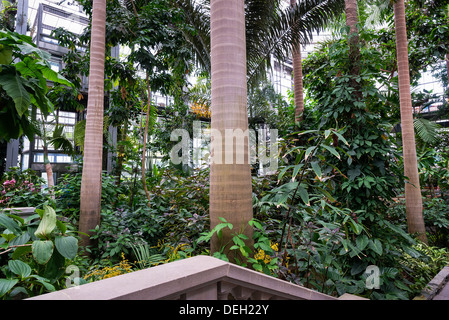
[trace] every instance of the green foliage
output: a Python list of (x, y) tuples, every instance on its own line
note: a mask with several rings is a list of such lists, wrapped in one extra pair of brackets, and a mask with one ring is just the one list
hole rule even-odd
[(36, 47), (30, 37), (13, 32), (0, 30), (0, 102), (1, 107), (0, 128), (0, 139), (8, 140), (19, 137), (24, 133), (31, 139), (35, 130), (29, 119), (29, 107), (32, 106), (39, 109), (44, 115), (48, 115), (53, 109), (53, 105), (46, 95), (48, 91), (47, 81), (62, 84), (66, 86), (73, 87), (72, 83), (56, 72), (52, 70), (48, 62), (50, 55)]
[(4, 273), (0, 280), (0, 298), (7, 299), (31, 296), (61, 289), (65, 287), (66, 273), (66, 266), (75, 259), (78, 253), (78, 239), (72, 235), (74, 231), (57, 218), (55, 210), (50, 206), (44, 205), (43, 209), (36, 209), (36, 214), (24, 219), (19, 215), (0, 211), (0, 230), (1, 235), (0, 244), (0, 270)]
[[(249, 237), (244, 234), (244, 230), (239, 230), (235, 232), (231, 232), (231, 240), (227, 243), (223, 243), (218, 251), (213, 254), (214, 257), (221, 259), (225, 261), (229, 261), (228, 257), (232, 256), (238, 265), (245, 267), (249, 266), (255, 270), (265, 273), (269, 275), (274, 275), (276, 270), (279, 268), (278, 264), (278, 260), (272, 247), (270, 241), (265, 232), (263, 225), (255, 219), (250, 220), (247, 227), (255, 229), (253, 236), (253, 244), (252, 249), (248, 244)], [(197, 239), (198, 244), (205, 242), (209, 242), (212, 236), (216, 235), (221, 243), (222, 239), (222, 230), (227, 228), (232, 231), (234, 227), (232, 224), (227, 222), (224, 218), (220, 217), (221, 223), (217, 224), (213, 229), (208, 232), (203, 232), (201, 236)], [(264, 254), (262, 255), (258, 254), (257, 250), (262, 250)], [(267, 254), (270, 258), (266, 259)]]
[[(348, 156), (344, 149), (350, 144), (341, 133), (345, 130), (326, 129), (322, 131), (312, 129), (299, 135), (307, 138), (308, 144), (304, 146), (288, 146), (286, 154), (293, 163), (280, 168), (277, 178), (277, 186), (270, 188), (269, 182), (260, 197), (255, 198), (255, 205), (258, 209), (258, 216), (265, 218), (267, 233), (274, 243), (278, 243), (281, 250), (278, 261), (277, 276), (307, 287), (329, 294), (338, 295), (349, 293), (365, 296), (371, 299), (407, 299), (413, 296), (415, 288), (409, 287), (412, 283), (398, 260), (405, 252), (416, 257), (420, 255), (412, 248), (416, 241), (406, 233), (404, 219), (389, 216), (385, 213), (366, 212), (354, 202), (347, 206), (338, 199), (339, 180), (347, 180), (340, 169), (332, 164), (334, 159), (338, 160)], [(367, 289), (366, 282), (368, 275), (366, 271), (369, 265), (376, 265), (380, 271), (380, 288), (376, 290)], [(333, 146), (334, 137), (338, 138), (339, 143), (338, 147)]]
[(99, 259), (119, 259), (122, 253), (129, 255), (132, 251), (133, 246), (145, 245), (149, 243), (154, 244), (161, 234), (160, 227), (160, 219), (147, 207), (143, 206), (132, 211), (124, 208), (118, 208), (115, 210), (106, 209), (102, 211), (102, 224), (95, 229), (95, 234), (90, 238), (97, 241), (97, 246), (89, 249)]
[(401, 258), (401, 264), (413, 279), (414, 284), (410, 287), (417, 291), (423, 290), (428, 283), (446, 266), (449, 265), (449, 253), (447, 247), (437, 247), (429, 246), (420, 242), (414, 248), (423, 255), (419, 260), (414, 256), (409, 254), (405, 254)]
[(17, 167), (12, 167), (5, 173), (0, 181), (0, 207), (40, 207), (46, 199), (46, 195), (42, 191), (42, 187), (44, 184), (44, 180), (38, 176), (36, 172), (30, 169), (21, 172)]

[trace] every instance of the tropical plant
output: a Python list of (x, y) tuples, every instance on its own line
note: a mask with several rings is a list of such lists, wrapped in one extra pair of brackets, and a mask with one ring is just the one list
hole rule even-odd
[(73, 88), (73, 84), (56, 72), (52, 70), (48, 62), (50, 55), (36, 47), (30, 37), (13, 32), (0, 30), (0, 103), (1, 107), (0, 124), (0, 139), (6, 140), (15, 139), (24, 134), (31, 140), (36, 131), (35, 126), (30, 121), (31, 109), (39, 109), (42, 114), (47, 115), (53, 110), (53, 105), (46, 95), (48, 91), (47, 81), (51, 81), (57, 83)]
[(35, 171), (29, 169), (22, 171), (17, 167), (11, 167), (2, 177), (0, 181), (0, 208), (5, 207), (9, 208), (16, 207), (41, 207), (46, 200), (46, 195), (41, 191), (45, 182)]
[(424, 221), (422, 213), (422, 198), (418, 171), (416, 151), (415, 136), (413, 121), (412, 106), (410, 88), (410, 80), (408, 59), (407, 38), (407, 28), (405, 22), (405, 5), (403, 0), (397, 0), (394, 5), (395, 27), (397, 55), (399, 92), (401, 116), (402, 143), (404, 163), (404, 174), (408, 180), (405, 184), (405, 191), (407, 219), (409, 231), (411, 233), (418, 233), (420, 240), (427, 243)]
[(79, 230), (83, 233), (82, 238), (82, 246), (90, 246), (89, 236), (94, 228), (100, 224), (101, 206), (101, 183), (103, 144), (103, 120), (104, 98), (104, 70), (105, 52), (106, 0), (94, 0), (92, 6), (92, 24), (90, 57), (88, 103), (87, 110), (83, 165), (83, 173), (81, 185), (80, 212)]
[[(253, 268), (255, 270), (271, 275), (275, 274), (274, 270), (279, 268), (278, 262), (279, 258), (274, 256), (277, 248), (270, 243), (270, 240), (265, 233), (265, 229), (261, 223), (255, 219), (250, 220), (247, 227), (254, 228), (253, 237), (254, 247), (252, 248), (247, 245), (248, 239), (243, 229), (233, 231), (234, 226), (223, 218), (220, 218), (221, 223), (217, 224), (211, 231), (205, 232), (197, 239), (197, 243), (208, 242), (211, 240), (212, 236), (216, 236), (220, 242), (219, 246), (219, 250), (213, 253), (214, 257), (227, 261), (233, 260), (240, 266)], [(230, 233), (232, 237), (228, 242), (224, 242), (223, 231)]]
[[(324, 1), (320, 0), (304, 1), (299, 1), (298, 5), (282, 10), (281, 1), (264, 1), (246, 0), (245, 5), (245, 14), (246, 26), (245, 31), (247, 58), (246, 65), (249, 87), (257, 86), (259, 82), (266, 77), (266, 72), (271, 66), (271, 54), (281, 61), (289, 57), (293, 49), (298, 48), (300, 44), (307, 44), (311, 39), (313, 31), (320, 31), (330, 19), (340, 14), (343, 8), (343, 1), (338, 0)], [(197, 65), (210, 74), (211, 68), (210, 51), (211, 53), (210, 30), (210, 0), (199, 1), (184, 0), (173, 2), (175, 6), (183, 9), (187, 22), (194, 28), (195, 32), (183, 32), (192, 49)]]
[[(211, 115), (211, 137), (212, 145), (210, 169), (210, 204), (209, 209), (211, 230), (219, 223), (219, 218), (223, 218), (238, 228), (245, 227), (252, 218), (252, 198), (250, 161), (248, 153), (248, 139), (244, 139), (243, 135), (248, 133), (246, 61), (245, 30), (245, 6), (243, 0), (233, 0), (231, 5), (229, 1), (213, 0), (211, 4)], [(232, 130), (233, 134), (237, 133), (243, 138), (243, 142), (238, 142), (234, 149), (234, 138), (226, 138), (225, 130)], [(252, 247), (252, 228), (243, 228), (248, 246)], [(213, 253), (221, 249), (217, 238), (213, 237), (211, 241), (211, 252)], [(227, 243), (231, 236), (228, 232), (223, 232), (223, 241)], [(228, 19), (234, 20), (234, 24), (225, 24)], [(228, 44), (223, 48), (223, 41)]]
[(0, 248), (0, 261), (2, 261), (0, 268), (4, 275), (0, 280), (0, 297), (4, 299), (10, 299), (16, 296), (27, 297), (52, 291), (66, 287), (66, 267), (78, 254), (78, 239), (72, 235), (75, 231), (68, 228), (68, 226), (58, 219), (54, 209), (50, 206), (44, 205), (43, 209), (36, 209), (36, 214), (24, 219), (14, 212), (10, 213), (0, 212), (0, 227), (1, 231)]

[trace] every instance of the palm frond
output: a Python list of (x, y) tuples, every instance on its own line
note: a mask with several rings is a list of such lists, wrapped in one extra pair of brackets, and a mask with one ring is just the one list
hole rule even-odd
[(253, 57), (249, 57), (248, 70), (248, 79), (250, 84), (263, 70), (263, 66), (268, 66), (270, 56), (273, 55), (280, 61), (284, 61), (291, 55), (293, 50), (312, 41), (313, 33), (322, 31), (328, 22), (343, 12), (344, 8), (344, 0), (300, 0), (295, 7), (289, 7), (283, 11), (275, 12), (277, 16), (268, 27), (264, 37), (259, 37), (259, 42), (255, 45), (257, 49), (257, 53)]
[(158, 264), (163, 262), (165, 260), (165, 256), (161, 254), (151, 254), (148, 245), (138, 244), (137, 245), (131, 244), (131, 248), (137, 260), (136, 262), (140, 269), (144, 269)]
[(415, 118), (414, 121), (414, 127), (418, 138), (422, 140), (425, 143), (434, 143), (437, 141), (438, 137), (438, 129), (441, 127), (436, 123), (427, 119), (421, 118)]
[(185, 22), (190, 25), (194, 29), (189, 31), (185, 30), (182, 30), (185, 40), (191, 45), (196, 66), (205, 70), (210, 74), (210, 6), (208, 1), (188, 0), (172, 0), (172, 5), (182, 10), (185, 18)]
[(76, 153), (73, 145), (71, 140), (68, 139), (65, 135), (63, 131), (64, 129), (64, 125), (60, 124), (56, 124), (54, 129), (53, 134), (50, 140), (49, 141), (50, 144), (52, 144), (55, 150), (63, 150), (63, 152), (69, 155), (73, 155)]

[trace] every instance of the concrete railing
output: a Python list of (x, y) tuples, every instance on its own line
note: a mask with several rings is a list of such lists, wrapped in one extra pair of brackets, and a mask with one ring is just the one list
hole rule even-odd
[[(34, 297), (29, 299), (36, 300), (154, 300), (160, 299), (175, 300), (269, 300), (338, 300), (337, 298), (327, 295), (251, 270), (208, 256), (198, 256), (181, 260), (86, 284)], [(356, 299), (359, 297), (343, 295), (340, 299)]]

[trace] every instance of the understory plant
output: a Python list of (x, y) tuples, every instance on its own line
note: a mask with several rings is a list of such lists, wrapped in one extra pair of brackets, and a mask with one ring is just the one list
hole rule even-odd
[[(364, 192), (352, 192), (354, 197), (368, 196), (361, 207), (355, 199), (350, 203), (342, 201), (341, 185), (350, 179), (341, 168), (347, 166), (351, 157), (348, 151), (351, 144), (344, 135), (345, 129), (326, 128), (319, 130), (310, 130), (296, 134), (294, 139), (287, 142), (284, 157), (288, 162), (280, 168), (276, 186), (264, 192), (262, 197), (256, 199), (255, 204), (259, 217), (265, 217), (270, 238), (279, 245), (280, 258), (276, 276), (331, 295), (339, 296), (345, 293), (357, 294), (372, 299), (407, 299), (415, 294), (411, 281), (402, 268), (398, 258), (406, 253), (416, 258), (421, 254), (412, 247), (416, 242), (405, 230), (404, 219), (396, 221), (381, 211), (385, 204), (369, 203), (370, 195), (368, 185), (364, 185)], [(373, 266), (377, 271), (378, 287), (373, 288), (367, 284)], [(303, 145), (297, 145), (298, 141), (308, 141)], [(384, 201), (378, 197), (376, 201)]]
[[(271, 243), (265, 232), (263, 225), (255, 219), (250, 220), (246, 227), (250, 227), (254, 229), (253, 238), (253, 244), (252, 248), (247, 245), (248, 241), (248, 237), (244, 234), (244, 230), (234, 230), (234, 226), (225, 219), (220, 216), (221, 223), (217, 224), (213, 229), (208, 232), (204, 232), (197, 240), (198, 243), (209, 242), (212, 236), (216, 235), (221, 243), (219, 251), (213, 253), (213, 256), (225, 261), (229, 261), (229, 257), (233, 257), (237, 264), (244, 267), (249, 267), (269, 275), (275, 275), (274, 270), (278, 269), (278, 262), (279, 258), (275, 256), (277, 251), (277, 245)], [(227, 243), (223, 243), (223, 238), (222, 234), (224, 229), (230, 229), (232, 239)]]
[(5, 207), (39, 207), (47, 198), (43, 190), (44, 180), (38, 176), (36, 172), (30, 169), (22, 171), (17, 167), (12, 167), (4, 174), (0, 182), (0, 208)]
[(67, 269), (78, 255), (78, 239), (73, 234), (74, 230), (58, 219), (53, 207), (44, 204), (43, 209), (36, 209), (36, 214), (24, 219), (17, 212), (10, 212), (0, 211), (0, 269), (2, 273), (0, 277), (0, 298), (5, 299), (24, 298), (65, 288), (72, 285), (71, 273), (67, 273)]

